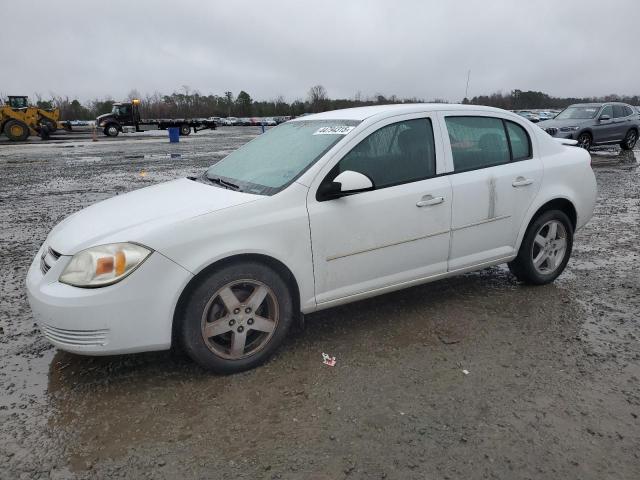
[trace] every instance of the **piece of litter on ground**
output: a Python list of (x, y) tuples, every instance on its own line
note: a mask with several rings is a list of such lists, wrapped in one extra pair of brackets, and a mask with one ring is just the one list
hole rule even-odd
[(332, 357), (329, 355), (323, 352), (322, 351), (323, 363), (324, 364), (332, 367), (336, 365), (336, 356)]
[(468, 375), (469, 373), (469, 371), (465, 369), (462, 370), (463, 374)]
[(141, 171), (139, 175), (142, 177), (144, 177), (148, 174), (144, 171)]
[(460, 342), (460, 339), (452, 336), (450, 336), (443, 334), (439, 334), (438, 337), (439, 339), (442, 343), (447, 345), (456, 344)]

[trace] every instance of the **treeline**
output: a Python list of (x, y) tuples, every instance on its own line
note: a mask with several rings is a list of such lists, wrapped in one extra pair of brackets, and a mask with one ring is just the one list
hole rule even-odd
[[(425, 100), (416, 98), (400, 98), (394, 95), (387, 97), (381, 94), (366, 98), (358, 94), (352, 99), (330, 99), (324, 87), (318, 84), (310, 89), (306, 99), (298, 99), (289, 103), (281, 96), (268, 101), (254, 99), (244, 90), (235, 95), (230, 90), (221, 95), (210, 94), (206, 95), (185, 86), (179, 91), (166, 96), (158, 92), (144, 95), (132, 89), (125, 100), (140, 99), (140, 109), (142, 118), (204, 118), (213, 116), (260, 117), (285, 116), (298, 116), (304, 113), (311, 113), (351, 107), (395, 103), (419, 103)], [(83, 104), (79, 100), (56, 96), (46, 99), (37, 93), (32, 102), (40, 108), (60, 108), (62, 120), (92, 120), (104, 113), (110, 112), (115, 101), (111, 96), (89, 101)], [(437, 99), (432, 101), (443, 102)], [(1, 94), (0, 98), (4, 102)]]
[[(348, 99), (330, 99), (324, 86), (316, 85), (309, 90), (306, 98), (287, 102), (282, 95), (270, 100), (255, 100), (244, 90), (235, 95), (230, 90), (221, 95), (211, 94), (205, 95), (186, 86), (179, 91), (166, 95), (157, 92), (143, 95), (134, 88), (124, 100), (139, 99), (142, 118), (195, 118), (215, 116), (225, 117), (230, 116), (244, 117), (298, 116), (304, 113), (311, 113), (344, 108), (395, 103), (418, 103), (426, 100), (418, 98), (400, 98), (394, 95), (387, 97), (381, 94), (364, 98), (359, 93)], [(623, 96), (612, 94), (604, 97), (572, 98), (553, 97), (543, 92), (516, 90), (509, 93), (497, 92), (490, 95), (476, 96), (470, 99), (465, 98), (462, 103), (497, 107), (509, 110), (526, 109), (563, 108), (573, 103), (611, 101), (620, 101), (634, 105), (640, 105), (640, 96)], [(40, 108), (60, 108), (62, 120), (92, 120), (104, 113), (110, 112), (115, 101), (112, 97), (96, 99), (83, 103), (76, 99), (56, 96), (46, 99), (39, 94), (30, 100)], [(428, 102), (449, 103), (442, 99), (432, 99)], [(4, 104), (4, 98), (0, 94), (0, 98)]]
[(462, 103), (469, 104), (490, 106), (509, 110), (530, 109), (542, 109), (549, 108), (560, 109), (576, 103), (603, 102), (610, 102), (614, 101), (627, 103), (636, 106), (640, 105), (640, 96), (636, 95), (632, 96), (622, 96), (615, 94), (608, 95), (603, 97), (586, 97), (582, 98), (574, 97), (552, 97), (545, 93), (536, 91), (522, 91), (517, 89), (505, 94), (499, 91), (490, 95), (476, 96), (469, 100), (465, 98)]

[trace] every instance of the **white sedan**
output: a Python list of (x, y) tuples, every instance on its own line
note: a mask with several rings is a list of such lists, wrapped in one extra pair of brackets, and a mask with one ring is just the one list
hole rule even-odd
[(570, 257), (574, 233), (592, 217), (597, 187), (587, 151), (563, 144), (518, 115), (502, 110), (478, 106), (413, 104), (366, 107), (321, 113), (289, 121), (259, 136), (208, 169), (199, 178), (183, 178), (145, 188), (95, 204), (66, 218), (51, 231), (28, 271), (27, 288), (32, 311), (46, 338), (60, 349), (82, 354), (99, 355), (167, 349), (179, 341), (193, 359), (212, 371), (229, 373), (251, 368), (266, 360), (282, 343), (292, 323), (303, 314), (506, 262), (517, 279), (530, 284), (548, 284), (561, 274)]

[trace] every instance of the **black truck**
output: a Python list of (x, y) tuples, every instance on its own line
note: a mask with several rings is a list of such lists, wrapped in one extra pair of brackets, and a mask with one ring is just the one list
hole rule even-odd
[(141, 119), (139, 109), (139, 100), (134, 99), (130, 102), (124, 102), (114, 103), (111, 112), (97, 117), (96, 122), (96, 128), (101, 129), (106, 136), (116, 137), (119, 133), (123, 131), (123, 127), (134, 127), (136, 132), (152, 130), (164, 130), (171, 127), (177, 127), (180, 131), (180, 135), (190, 135), (192, 128), (194, 132), (207, 129), (216, 129), (216, 125), (213, 120), (201, 119)]

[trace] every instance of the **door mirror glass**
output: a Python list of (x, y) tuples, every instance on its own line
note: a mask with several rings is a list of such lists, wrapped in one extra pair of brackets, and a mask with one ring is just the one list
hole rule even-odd
[(601, 121), (605, 121), (610, 120), (611, 117), (609, 115), (605, 114), (604, 114), (600, 116), (599, 120)]

